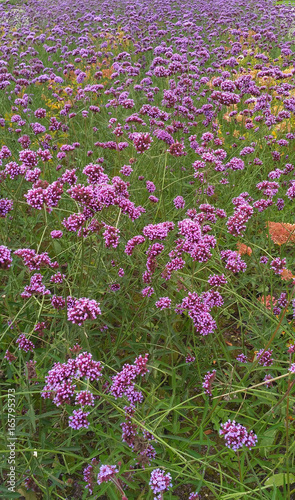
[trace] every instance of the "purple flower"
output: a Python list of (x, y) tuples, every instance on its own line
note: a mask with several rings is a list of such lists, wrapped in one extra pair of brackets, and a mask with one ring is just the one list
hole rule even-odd
[(111, 481), (119, 471), (115, 465), (101, 465), (97, 478), (97, 482), (99, 485), (105, 482)]
[(246, 263), (242, 260), (238, 252), (229, 250), (225, 250), (220, 252), (221, 258), (222, 260), (226, 259), (226, 263), (225, 268), (230, 270), (235, 274), (236, 274), (241, 271), (244, 273), (247, 267)]
[(65, 299), (61, 296), (53, 295), (51, 301), (51, 305), (52, 303), (53, 308), (59, 310), (64, 308), (65, 306)]
[(155, 293), (153, 288), (151, 286), (147, 286), (149, 287), (144, 288), (141, 292), (144, 297), (149, 297), (153, 294)]
[(73, 302), (67, 309), (67, 317), (69, 321), (80, 326), (84, 323), (83, 322), (89, 319), (95, 319), (101, 314), (101, 310), (99, 307), (100, 304), (94, 300), (83, 297), (79, 299), (74, 298)]
[(38, 118), (45, 118), (46, 116), (46, 110), (43, 108), (38, 108), (34, 113), (35, 117)]
[(125, 165), (121, 168), (120, 173), (122, 173), (122, 175), (126, 176), (130, 176), (133, 171), (132, 167), (129, 165)]
[(52, 232), (51, 230), (50, 236), (51, 234), (51, 238), (55, 239), (59, 239), (63, 236), (63, 232), (60, 230), (53, 230)]
[(149, 201), (151, 201), (153, 203), (157, 203), (159, 202), (159, 198), (155, 197), (157, 196), (151, 195), (149, 197)]
[(274, 273), (278, 275), (282, 274), (283, 271), (286, 267), (286, 258), (281, 259), (278, 257), (273, 260), (272, 259), (270, 266), (272, 270), (273, 268)]
[(134, 379), (139, 375), (144, 375), (148, 371), (146, 366), (148, 361), (148, 353), (143, 357), (140, 355), (135, 361), (133, 365), (125, 364), (120, 372), (116, 375), (112, 377), (112, 384), (109, 391), (116, 399), (121, 398), (125, 395), (132, 405), (136, 401), (142, 402), (143, 396), (141, 392), (135, 390)]
[(83, 473), (83, 478), (86, 483), (87, 483), (85, 487), (87, 489), (88, 489), (90, 495), (92, 495), (95, 481), (94, 474), (94, 466), (98, 464), (98, 463), (97, 459), (93, 458), (91, 461), (91, 464), (84, 468)]
[(286, 193), (286, 196), (291, 200), (295, 198), (295, 180), (294, 182), (293, 180), (291, 185), (288, 189)]
[(265, 376), (263, 380), (265, 381), (266, 388), (267, 387), (272, 387), (273, 385), (273, 383), (269, 381), (273, 378), (272, 375), (268, 374), (266, 375)]
[(1, 218), (5, 218), (9, 212), (13, 209), (13, 201), (7, 198), (3, 198), (1, 199), (0, 200), (0, 216)]
[(284, 209), (285, 203), (283, 199), (282, 198), (278, 198), (277, 201), (276, 205), (277, 205), (278, 210), (280, 211)]
[(190, 318), (192, 319), (197, 332), (204, 336), (209, 334), (213, 332), (216, 328), (216, 323), (210, 313), (210, 304), (208, 301), (208, 295), (206, 301), (200, 296), (195, 292), (189, 292), (187, 297), (182, 300), (181, 304), (177, 305), (175, 312), (180, 315), (186, 309)]
[(159, 309), (163, 310), (164, 309), (171, 308), (171, 302), (172, 302), (170, 298), (168, 297), (161, 297), (155, 304), (155, 306)]
[(120, 231), (116, 228), (112, 226), (106, 225), (104, 222), (103, 224), (106, 230), (102, 233), (105, 241), (105, 247), (108, 248), (111, 246), (114, 248), (117, 248), (119, 241), (120, 235), (119, 237)]
[(140, 133), (134, 132), (136, 133), (130, 134), (129, 138), (132, 140), (137, 153), (142, 153), (150, 148), (152, 142), (153, 142), (152, 138), (149, 133)]
[(247, 363), (248, 359), (246, 355), (242, 353), (240, 354), (236, 357), (236, 359), (237, 361), (243, 363)]
[(269, 257), (263, 256), (260, 258), (260, 263), (265, 264), (267, 264), (269, 259), (267, 258)]
[(7, 349), (4, 357), (4, 359), (6, 359), (7, 360), (9, 364), (10, 364), (16, 360), (18, 358), (15, 355), (8, 350)]
[(20, 350), (22, 350), (25, 352), (29, 352), (29, 351), (33, 352), (35, 348), (34, 344), (28, 339), (27, 338), (25, 334), (21, 334), (17, 339), (16, 342), (18, 345)]
[(181, 196), (177, 196), (173, 201), (174, 205), (176, 209), (181, 209), (185, 207), (185, 201), (183, 197)]
[(174, 144), (170, 145), (169, 149), (167, 150), (172, 156), (177, 157), (182, 156), (186, 156), (187, 154), (184, 149), (184, 145), (181, 143), (177, 141)]
[(144, 236), (140, 235), (137, 235), (130, 239), (127, 243), (124, 251), (126, 254), (131, 256), (136, 245), (137, 245), (141, 244), (145, 242), (145, 240)]
[(194, 362), (196, 358), (190, 354), (188, 354), (185, 359), (185, 362), (188, 363), (192, 363)]
[(191, 493), (190, 494), (188, 500), (200, 500), (200, 498), (198, 494), (198, 492), (193, 492)]
[(213, 274), (215, 275), (210, 275), (208, 279), (208, 283), (212, 286), (217, 287), (227, 284), (227, 280), (224, 275), (224, 274), (219, 275)]
[(224, 437), (226, 446), (232, 450), (236, 451), (244, 446), (250, 449), (257, 443), (257, 437), (252, 430), (249, 433), (246, 428), (240, 424), (238, 424), (234, 421), (228, 420), (227, 422), (221, 425), (221, 429), (219, 432), (220, 435)]
[(86, 73), (81, 71), (78, 75), (76, 79), (77, 83), (82, 83), (87, 77)]
[(162, 470), (158, 468), (159, 469), (154, 469), (151, 473), (150, 481), (149, 484), (154, 495), (154, 500), (161, 500), (164, 492), (170, 490), (168, 489), (172, 487), (172, 480), (171, 475), (170, 473), (166, 473)]
[(155, 225), (151, 224), (148, 225), (143, 228), (143, 235), (147, 237), (152, 241), (156, 239), (164, 240), (168, 235), (168, 233), (174, 229), (174, 223), (169, 221), (165, 222), (163, 222)]
[(80, 405), (82, 408), (86, 406), (94, 406), (94, 398), (93, 394), (89, 391), (87, 389), (76, 394), (75, 404), (78, 405)]
[(73, 416), (72, 414), (69, 418), (69, 427), (73, 428), (74, 430), (78, 430), (82, 428), (88, 428), (90, 424), (87, 418), (90, 412), (85, 412), (81, 409), (79, 409), (73, 411)]
[(273, 360), (271, 357), (273, 351), (272, 350), (268, 350), (264, 351), (264, 349), (262, 349), (258, 351), (256, 356), (258, 360), (258, 364), (259, 364), (266, 367), (266, 366), (270, 366), (273, 364)]
[(12, 260), (11, 256), (11, 252), (6, 246), (2, 245), (0, 245), (0, 269), (7, 269), (11, 267)]
[(156, 187), (152, 181), (146, 181), (146, 187), (148, 191), (149, 192), (151, 193), (155, 191), (156, 189)]
[(216, 370), (211, 371), (213, 372), (208, 371), (204, 378), (204, 382), (203, 382), (202, 386), (205, 390), (205, 394), (206, 393), (210, 396), (212, 396), (212, 384), (215, 379), (216, 375)]
[(46, 289), (45, 285), (42, 282), (42, 276), (40, 273), (36, 273), (31, 277), (30, 284), (30, 285), (25, 286), (24, 290), (21, 294), (22, 299), (23, 298), (29, 298), (33, 295), (48, 295), (51, 293), (50, 290)]
[(36, 152), (28, 149), (26, 149), (21, 151), (20, 150), (19, 157), (20, 161), (26, 166), (31, 168), (37, 166), (38, 162), (38, 156)]
[(42, 267), (49, 267), (54, 268), (58, 267), (58, 263), (56, 261), (52, 262), (47, 252), (44, 252), (40, 254), (36, 254), (35, 250), (31, 249), (23, 248), (25, 249), (19, 249), (14, 252), (14, 254), (22, 258), (25, 266), (26, 266), (31, 270), (38, 270)]

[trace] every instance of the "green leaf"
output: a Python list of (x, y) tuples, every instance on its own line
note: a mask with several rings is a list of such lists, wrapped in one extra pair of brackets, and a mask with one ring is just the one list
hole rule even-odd
[[(282, 486), (285, 484), (287, 484), (287, 474), (283, 473), (278, 473), (280, 474), (276, 474), (266, 480), (265, 485), (266, 486), (272, 487), (273, 486)], [(291, 484), (295, 483), (295, 475), (293, 474), (289, 474), (289, 480), (290, 484)]]
[(32, 404), (31, 403), (28, 411), (27, 414), (30, 420), (32, 426), (35, 432), (36, 430), (36, 425), (35, 414), (34, 409)]

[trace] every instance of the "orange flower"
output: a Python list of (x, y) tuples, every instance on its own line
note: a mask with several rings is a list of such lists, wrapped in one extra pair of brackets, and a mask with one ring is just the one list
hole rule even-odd
[(270, 236), (272, 240), (275, 244), (281, 245), (288, 242), (288, 243), (293, 242), (295, 241), (295, 224), (293, 224), (278, 222), (279, 223), (269, 221), (266, 223), (266, 227), (268, 227)]
[(268, 295), (266, 296), (261, 296), (258, 298), (259, 302), (261, 302), (267, 309), (271, 310), (271, 305), (272, 303), (273, 307), (276, 305), (277, 301), (274, 296)]
[(281, 279), (285, 281), (288, 281), (294, 278), (295, 278), (295, 277), (290, 270), (286, 269), (283, 269), (283, 270), (281, 274)]
[(244, 244), (238, 241), (237, 244), (238, 253), (241, 255), (245, 255), (246, 254), (250, 256), (252, 253), (252, 249)]

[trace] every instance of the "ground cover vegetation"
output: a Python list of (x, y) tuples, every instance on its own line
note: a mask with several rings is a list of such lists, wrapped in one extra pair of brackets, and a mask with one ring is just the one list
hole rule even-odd
[[(160, 1), (29, 0), (25, 3), (7, 2), (0, 3), (0, 184), (1, 390), (2, 437), (1, 498), (56, 499), (240, 499), (294, 499), (295, 271), (294, 267), (295, 129), (295, 13), (292, 4), (278, 5), (268, 0)], [(6, 392), (15, 389), (15, 488), (9, 488), (9, 405)]]

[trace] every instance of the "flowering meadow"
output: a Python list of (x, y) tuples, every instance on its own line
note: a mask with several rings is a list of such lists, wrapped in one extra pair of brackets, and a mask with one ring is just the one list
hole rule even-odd
[(30, 499), (191, 500), (295, 500), (295, 264), (295, 7), (270, 0), (29, 0), (0, 2), (0, 170), (1, 420), (1, 499), (20, 498)]

